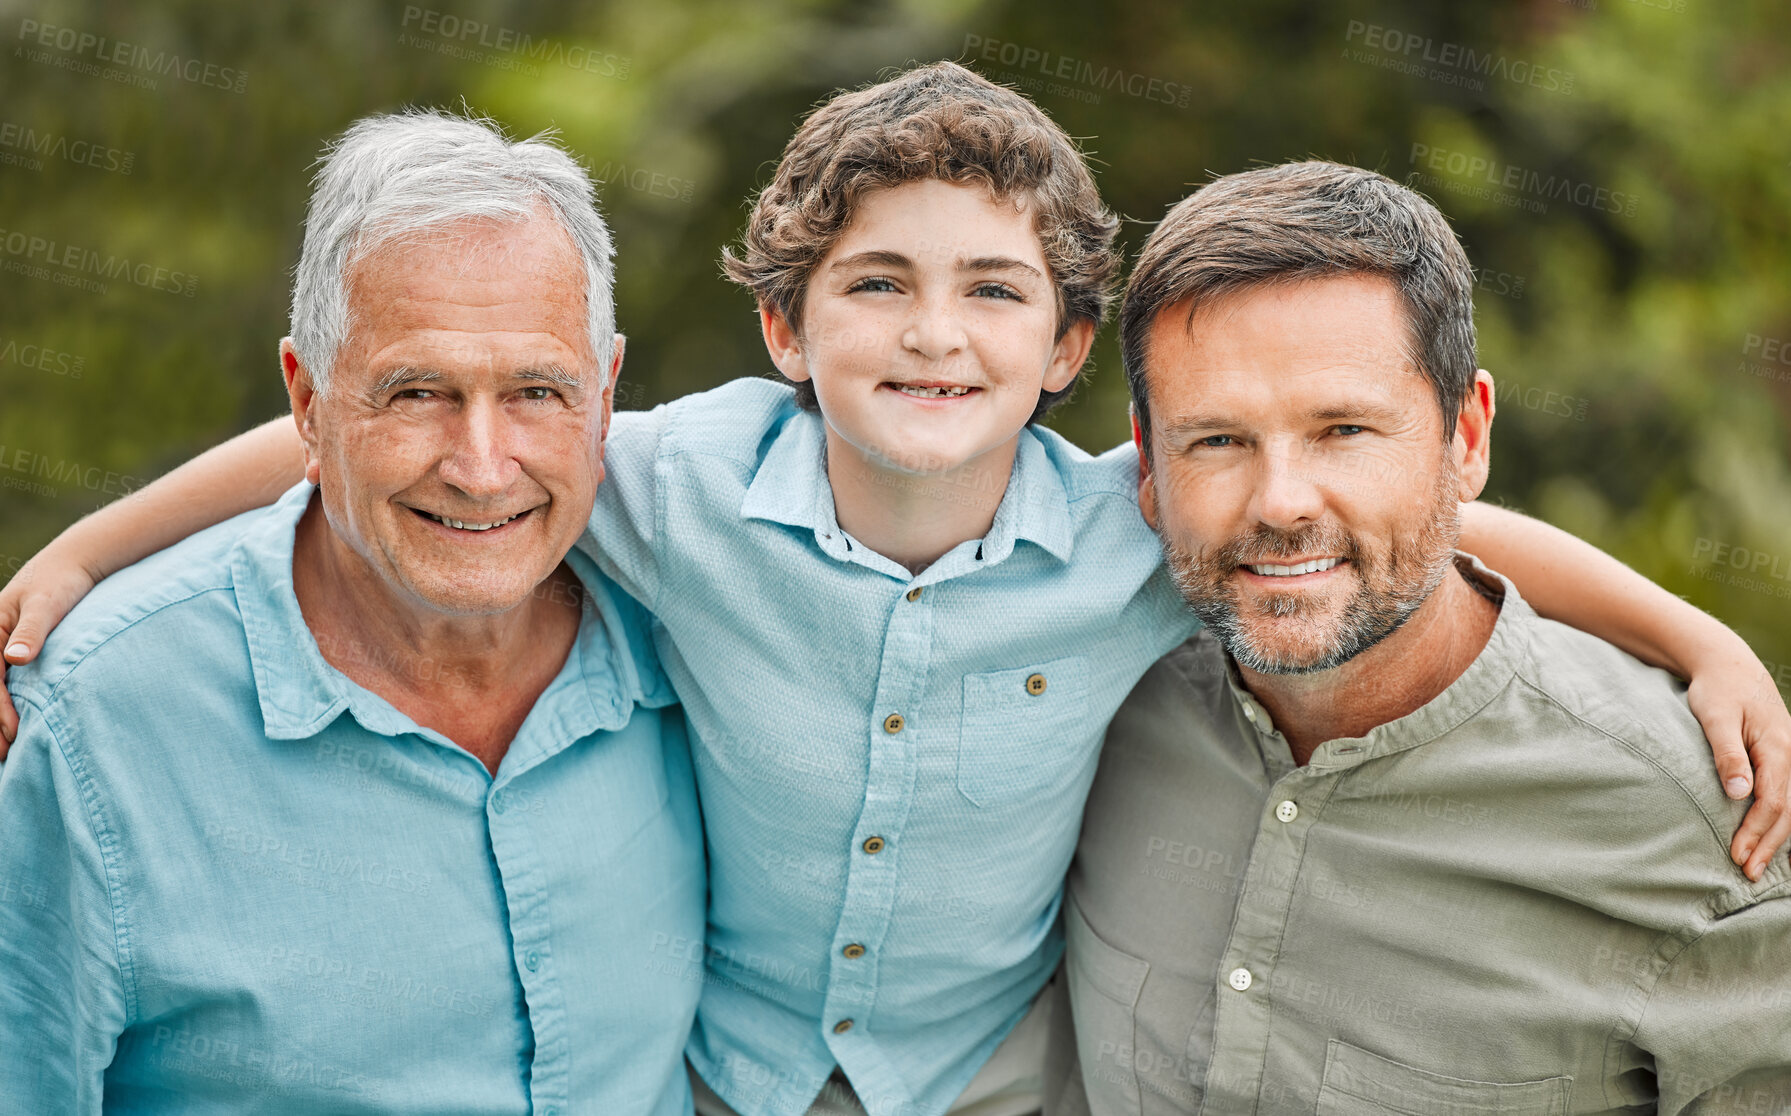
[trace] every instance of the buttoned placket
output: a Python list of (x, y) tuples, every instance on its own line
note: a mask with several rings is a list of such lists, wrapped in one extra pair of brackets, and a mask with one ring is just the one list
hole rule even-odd
[(528, 790), (516, 786), (519, 776), (506, 776), (490, 785), (486, 800), (488, 834), (506, 905), (515, 970), (523, 991), (527, 1016), (534, 1038), (529, 1085), (533, 1111), (550, 1115), (570, 1108), (569, 1050), (563, 989), (554, 964), (551, 914), (538, 851), (529, 821)]
[(935, 592), (917, 584), (890, 587), (891, 602), (868, 731), (869, 759), (863, 806), (850, 842), (845, 898), (833, 938), (831, 974), (821, 1020), (823, 1037), (840, 1063), (850, 1069), (852, 1047), (865, 1037), (864, 1020), (874, 1006), (881, 944), (886, 934), (898, 886), (903, 830), (911, 807), (918, 766), (917, 735), (930, 729), (918, 714), (931, 657)]
[(1258, 745), (1271, 783), (1259, 809), (1258, 825), (1237, 906), (1232, 933), (1214, 979), (1218, 985), (1214, 1037), (1201, 1113), (1252, 1113), (1257, 1111), (1269, 1038), (1270, 1001), (1283, 933), (1296, 889), (1307, 837), (1342, 775), (1341, 770), (1294, 766), (1287, 744), (1260, 703), (1234, 684), (1239, 720)]

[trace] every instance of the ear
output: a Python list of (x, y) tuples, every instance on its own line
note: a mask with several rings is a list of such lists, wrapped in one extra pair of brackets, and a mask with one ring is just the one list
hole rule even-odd
[(602, 396), (602, 409), (599, 440), (600, 451), (607, 438), (607, 434), (613, 413), (614, 398), (619, 380), (624, 358), (626, 339), (624, 335), (618, 332), (614, 336), (612, 346), (612, 356), (605, 389)]
[(281, 339), (279, 350), (282, 372), (293, 414), (305, 452), (305, 479), (314, 485), (320, 484), (321, 460), (318, 452), (316, 427), (312, 417), (319, 395), (310, 373), (299, 356), (292, 337)]
[(794, 382), (807, 381), (810, 376), (800, 345), (800, 336), (781, 311), (773, 305), (761, 303), (759, 310), (763, 339), (773, 363), (786, 378)]
[(1458, 479), (1458, 498), (1464, 502), (1476, 499), (1484, 488), (1490, 472), (1490, 432), (1496, 408), (1493, 379), (1485, 369), (1476, 370), (1475, 378), (1457, 416), (1451, 451), (1454, 456)]
[(1055, 344), (1042, 386), (1044, 390), (1053, 392), (1062, 391), (1070, 385), (1086, 362), (1095, 334), (1095, 322), (1080, 318), (1069, 326)]
[(1157, 503), (1154, 478), (1150, 468), (1149, 456), (1143, 444), (1142, 432), (1135, 406), (1128, 406), (1133, 443), (1138, 456), (1139, 474), (1138, 502), (1143, 519), (1153, 530), (1157, 529)]

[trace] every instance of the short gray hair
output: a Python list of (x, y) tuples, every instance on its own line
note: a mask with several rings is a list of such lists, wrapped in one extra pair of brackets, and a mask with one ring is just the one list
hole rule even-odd
[(1397, 286), (1407, 315), (1411, 359), (1431, 385), (1442, 411), (1445, 443), (1453, 437), (1456, 415), (1474, 383), (1477, 363), (1472, 270), (1451, 226), (1435, 206), (1416, 192), (1373, 171), (1319, 160), (1261, 168), (1218, 178), (1172, 208), (1146, 242), (1129, 281), (1120, 316), (1122, 358), (1147, 453), (1149, 449), (1148, 337), (1155, 318), (1168, 307), (1188, 301), (1191, 315), (1202, 303), (1261, 284), (1355, 273), (1381, 275)]
[(584, 170), (544, 132), (524, 141), (511, 141), (493, 121), (439, 111), (414, 109), (362, 118), (326, 149), (314, 181), (293, 292), (290, 335), (318, 390), (326, 392), (335, 361), (352, 325), (346, 287), (350, 269), (380, 246), (460, 221), (522, 222), (547, 209), (569, 236), (584, 261), (590, 348), (606, 381), (612, 356), (614, 327), (612, 244), (609, 232), (596, 208), (592, 182)]

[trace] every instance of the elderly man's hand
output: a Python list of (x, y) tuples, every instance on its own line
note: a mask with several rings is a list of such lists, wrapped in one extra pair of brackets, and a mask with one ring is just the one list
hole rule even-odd
[(61, 558), (51, 546), (23, 566), (0, 591), (0, 647), (5, 648), (0, 660), (0, 760), (4, 759), (10, 744), (18, 735), (18, 716), (4, 683), (6, 666), (30, 662), (42, 647), (44, 637), (94, 586), (98, 580), (78, 562)]
[(1698, 717), (1715, 753), (1719, 776), (1731, 797), (1742, 797), (1751, 789), (1756, 798), (1731, 844), (1731, 855), (1751, 879), (1758, 880), (1773, 855), (1791, 833), (1791, 714), (1764, 665), (1745, 646), (1713, 654), (1692, 666), (1687, 698), (1692, 712)]

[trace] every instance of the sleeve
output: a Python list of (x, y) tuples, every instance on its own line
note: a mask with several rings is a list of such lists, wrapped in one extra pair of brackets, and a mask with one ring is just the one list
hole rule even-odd
[(20, 703), (21, 732), (0, 772), (0, 1039), (0, 1096), (20, 1110), (100, 1116), (105, 1074), (126, 1021), (127, 1011), (109, 878), (102, 849), (75, 774), (41, 713), (27, 703)]
[(649, 610), (654, 610), (659, 589), (658, 551), (662, 524), (658, 471), (660, 444), (669, 418), (666, 404), (647, 412), (627, 411), (614, 413), (604, 449), (605, 474), (598, 488), (588, 528), (575, 545), (597, 563), (602, 572)]
[(1778, 895), (1718, 919), (1704, 935), (1681, 951), (1658, 977), (1635, 1040), (1654, 1057), (1661, 1114), (1746, 1114), (1791, 1112), (1791, 887), (1782, 886)]

